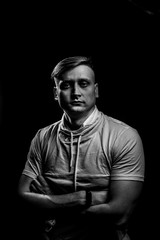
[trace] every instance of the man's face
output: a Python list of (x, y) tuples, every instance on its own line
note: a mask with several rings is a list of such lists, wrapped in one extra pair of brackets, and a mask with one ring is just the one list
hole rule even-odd
[(93, 70), (89, 67), (85, 65), (80, 65), (70, 70), (65, 72), (62, 76), (62, 80), (58, 81), (57, 84), (55, 94), (55, 99), (57, 99), (61, 107), (69, 116), (74, 117), (75, 117), (82, 114), (87, 114), (93, 109), (95, 105), (96, 99), (98, 96), (98, 86), (95, 82), (95, 78)]

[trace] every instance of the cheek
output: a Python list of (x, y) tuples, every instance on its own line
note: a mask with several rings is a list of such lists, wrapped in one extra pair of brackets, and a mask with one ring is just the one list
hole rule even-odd
[(85, 94), (86, 99), (90, 100), (88, 101), (95, 99), (96, 98), (95, 95), (95, 91), (91, 90), (92, 91), (87, 91)]
[(65, 92), (61, 92), (59, 95), (59, 100), (62, 102), (67, 102), (65, 101), (69, 100), (69, 94)]

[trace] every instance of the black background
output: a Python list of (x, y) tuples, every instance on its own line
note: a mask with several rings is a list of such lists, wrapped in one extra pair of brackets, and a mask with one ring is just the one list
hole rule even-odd
[[(92, 56), (96, 67), (96, 76), (99, 82), (99, 88), (100, 96), (97, 102), (99, 109), (108, 115), (124, 121), (137, 129), (141, 136), (143, 142), (146, 160), (146, 175), (143, 193), (138, 207), (131, 220), (130, 229), (132, 240), (147, 239), (154, 239), (157, 233), (158, 200), (159, 152), (159, 87), (158, 83), (159, 77), (159, 61), (160, 57), (159, 36), (159, 14), (151, 14), (128, 1), (113, 1), (109, 3), (75, 1), (71, 3), (60, 1), (58, 3), (47, 4), (41, 3), (9, 3), (2, 7), (1, 50), (1, 96), (1, 122), (1, 197), (2, 203), (1, 208), (2, 214), (2, 231), (5, 239), (27, 239), (27, 235), (24, 231), (29, 232), (29, 218), (25, 219), (24, 212), (16, 193), (19, 178), (23, 169), (31, 139), (39, 128), (43, 127), (59, 119), (62, 113), (53, 97), (50, 75), (53, 68), (62, 58), (75, 55), (85, 55)], [(24, 235), (22, 238), (22, 230)]]

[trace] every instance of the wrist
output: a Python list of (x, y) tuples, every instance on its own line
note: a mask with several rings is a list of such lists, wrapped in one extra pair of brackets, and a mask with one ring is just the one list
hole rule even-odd
[(90, 207), (92, 204), (92, 192), (87, 190), (86, 191), (86, 207)]

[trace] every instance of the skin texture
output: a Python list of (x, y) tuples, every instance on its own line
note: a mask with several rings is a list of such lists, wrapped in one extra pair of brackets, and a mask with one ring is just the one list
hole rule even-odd
[[(136, 181), (123, 180), (119, 181), (115, 180), (110, 182), (109, 195), (109, 201), (106, 201), (106, 197), (97, 192), (93, 193), (93, 199), (90, 207), (86, 207), (86, 191), (81, 191), (60, 195), (55, 195), (53, 191), (48, 186), (43, 176), (38, 176), (36, 180), (34, 180), (27, 176), (22, 175), (19, 183), (18, 192), (23, 199), (36, 207), (53, 210), (53, 213), (61, 209), (75, 210), (83, 214), (98, 216), (104, 215), (108, 218), (111, 218), (114, 223), (118, 226), (122, 226), (126, 225), (131, 214), (136, 204), (142, 190), (143, 184), (142, 182)], [(57, 101), (66, 114), (70, 124), (70, 129), (78, 129), (94, 109), (97, 96), (98, 98), (98, 86), (95, 82), (95, 78), (93, 70), (87, 66), (81, 65), (64, 73), (61, 80), (56, 80), (56, 86), (54, 89), (54, 96)]]

